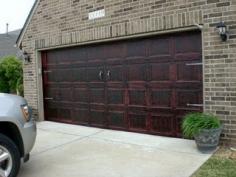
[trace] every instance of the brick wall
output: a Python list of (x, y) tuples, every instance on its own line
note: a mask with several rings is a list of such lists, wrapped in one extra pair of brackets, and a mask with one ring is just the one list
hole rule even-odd
[[(208, 0), (209, 10), (205, 12), (203, 17), (204, 19), (205, 28), (203, 32), (204, 40), (204, 50), (205, 60), (204, 64), (205, 78), (204, 82), (205, 88), (205, 111), (213, 113), (219, 115), (224, 123), (224, 135), (223, 139), (232, 144), (236, 145), (236, 34), (236, 1)], [(224, 21), (227, 25), (230, 34), (229, 39), (226, 43), (220, 41), (215, 28), (216, 24), (220, 21)]]
[[(223, 140), (227, 140), (227, 142), (236, 145), (236, 0), (40, 0), (39, 5), (33, 16), (22, 41), (22, 46), (32, 56), (32, 63), (24, 65), (24, 73), (25, 95), (29, 102), (33, 106), (36, 116), (38, 107), (37, 101), (37, 82), (36, 49), (53, 48), (68, 45), (76, 45), (81, 43), (90, 42), (98, 40), (115, 39), (119, 37), (126, 37), (134, 35), (139, 35), (154, 32), (161, 32), (169, 30), (182, 30), (183, 28), (192, 27), (196, 24), (204, 24), (203, 33), (204, 77), (205, 111), (214, 113), (220, 116), (225, 125), (224, 130)], [(220, 41), (216, 28), (216, 24), (221, 21), (225, 21), (230, 34), (229, 39), (226, 43)], [(94, 20), (88, 20), (88, 13), (103, 8), (106, 10), (106, 16), (100, 19)]]

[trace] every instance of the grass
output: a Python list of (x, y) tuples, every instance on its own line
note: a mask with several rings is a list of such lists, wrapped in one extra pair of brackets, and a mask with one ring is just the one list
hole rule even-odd
[(200, 168), (192, 177), (236, 177), (236, 152), (233, 152), (228, 149), (224, 148), (222, 148), (217, 152)]

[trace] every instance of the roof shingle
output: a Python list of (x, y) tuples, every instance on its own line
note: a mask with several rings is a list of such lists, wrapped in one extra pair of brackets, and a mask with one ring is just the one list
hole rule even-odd
[(18, 48), (15, 47), (16, 41), (21, 30), (17, 30), (10, 32), (7, 34), (0, 34), (0, 58), (1, 58), (5, 56), (13, 55), (17, 55), (18, 52)]

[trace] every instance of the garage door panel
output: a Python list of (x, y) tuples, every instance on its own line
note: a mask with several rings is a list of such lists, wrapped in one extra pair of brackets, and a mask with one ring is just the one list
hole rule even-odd
[(176, 93), (177, 107), (180, 108), (184, 108), (188, 107), (189, 104), (202, 104), (202, 92), (199, 90), (193, 90), (187, 89), (189, 90), (177, 90)]
[(53, 65), (58, 65), (69, 64), (70, 62), (70, 60), (68, 60), (68, 56), (67, 53), (64, 52), (60, 50), (56, 50), (54, 51), (50, 51), (52, 52), (48, 53), (48, 61), (47, 59), (48, 66)]
[(45, 113), (51, 118), (49, 119), (54, 119), (54, 120), (58, 119), (58, 112), (57, 108), (50, 107), (48, 103), (47, 109), (46, 107), (45, 109)]
[(104, 100), (105, 96), (105, 93), (104, 88), (90, 88), (89, 94), (90, 96), (90, 103), (93, 104), (97, 103), (98, 104), (104, 104), (105, 102), (105, 98)]
[(61, 108), (59, 109), (58, 110), (58, 116), (59, 120), (61, 120), (65, 122), (72, 122), (72, 114), (71, 116), (72, 110), (68, 108)]
[(110, 65), (106, 67), (106, 72), (105, 74), (106, 80), (108, 83), (109, 84), (111, 82), (123, 82), (124, 80), (124, 70), (122, 65)]
[(47, 53), (47, 57), (43, 57), (43, 58), (42, 62), (44, 67), (50, 67), (50, 65), (55, 65), (57, 64), (59, 59), (61, 59), (58, 57), (60, 57), (59, 53), (56, 51), (51, 51)]
[(45, 69), (43, 75), (44, 81), (45, 84), (51, 82), (49, 83), (65, 82), (69, 82), (73, 81), (73, 71), (72, 71), (68, 69), (57, 69), (59, 70), (51, 69), (47, 69), (46, 71)]
[(201, 49), (202, 51), (201, 45), (202, 45), (201, 41), (201, 37), (199, 37), (199, 33), (189, 33), (189, 35), (184, 35), (184, 33), (175, 37), (175, 52), (176, 54), (187, 53), (194, 53), (201, 54)]
[(115, 129), (170, 136), (181, 136), (181, 132), (180, 125), (184, 115), (189, 112), (202, 111), (201, 105), (203, 101), (202, 78), (202, 73), (201, 32), (186, 32), (159, 36), (153, 36), (146, 39), (139, 39), (105, 43), (103, 44), (90, 45), (47, 51), (42, 53), (45, 115), (48, 120)]
[(168, 63), (152, 63), (150, 69), (151, 67), (151, 79), (149, 80), (154, 81), (169, 81), (170, 79), (170, 64)]
[(171, 107), (172, 95), (172, 90), (162, 90), (158, 89), (160, 90), (153, 89), (151, 92), (151, 105), (157, 107), (164, 107), (169, 108)]
[(53, 108), (57, 108), (59, 110), (64, 109), (68, 109), (69, 111), (69, 109), (73, 110), (74, 104), (74, 103), (66, 101), (61, 101), (53, 100), (52, 99), (51, 104)]
[(175, 134), (174, 127), (175, 129), (174, 119), (174, 115), (168, 114), (170, 113), (164, 114), (155, 114), (154, 112), (151, 116), (151, 130), (153, 133), (160, 134), (168, 136), (174, 136)]
[(58, 81), (57, 76), (57, 74), (55, 70), (50, 70), (46, 69), (48, 70), (44, 70), (43, 75), (44, 84), (48, 84), (49, 82), (53, 83), (51, 82), (57, 82)]
[(84, 66), (84, 68), (77, 68), (71, 69), (72, 75), (71, 81), (74, 82), (86, 82), (87, 80), (87, 70)]
[(62, 88), (58, 90), (58, 98), (57, 96), (58, 101), (69, 102), (71, 102), (73, 99), (73, 94), (72, 96), (73, 91), (72, 93), (72, 88)]
[(74, 93), (73, 96), (73, 101), (76, 102), (85, 103), (89, 103), (89, 92), (87, 88), (74, 88), (73, 93)]
[(71, 61), (69, 60), (67, 55), (63, 54), (64, 55), (61, 55), (59, 60), (57, 60), (57, 65), (61, 65), (62, 66), (71, 64)]
[(130, 89), (129, 92), (129, 105), (134, 105), (132, 106), (139, 105), (147, 105), (147, 103), (146, 90)]
[(104, 60), (105, 59), (104, 57), (105, 49), (104, 45), (95, 45), (91, 46), (88, 46), (86, 50), (87, 50), (88, 60), (89, 62), (100, 61)]
[(178, 137), (182, 137), (182, 133), (181, 124), (182, 124), (184, 115), (188, 114), (187, 113), (187, 112), (180, 114), (176, 116), (175, 121), (175, 128), (176, 136)]
[(89, 125), (89, 109), (81, 109), (75, 108), (73, 111), (73, 121), (76, 123), (85, 125)]
[(90, 121), (89, 119), (90, 125), (101, 127), (107, 127), (107, 122), (105, 114), (105, 111), (101, 110), (97, 110), (93, 109), (90, 111)]
[(108, 114), (108, 124), (109, 128), (121, 129), (125, 129), (129, 128), (127, 127), (127, 123), (125, 119), (125, 113), (123, 112), (117, 112), (113, 111), (112, 113), (111, 110)]
[(149, 42), (148, 49), (149, 53), (149, 57), (159, 58), (168, 59), (169, 59), (169, 57), (173, 56), (173, 47), (172, 42), (173, 44), (173, 39), (168, 37), (162, 37), (164, 38), (154, 39), (150, 40)]
[(73, 71), (70, 69), (59, 69), (61, 70), (57, 70), (55, 73), (57, 80), (57, 82), (73, 82)]
[(125, 91), (124, 90), (114, 89), (108, 89), (108, 104), (124, 104), (124, 95)]
[(47, 87), (46, 87), (44, 91), (45, 91), (45, 98), (54, 98), (55, 99), (58, 94), (58, 89), (53, 87), (50, 85)]
[(116, 43), (107, 45), (106, 44), (105, 51), (103, 54), (103, 55), (107, 63), (114, 63), (115, 61), (119, 62), (123, 62), (121, 61), (124, 60), (125, 46), (125, 44), (121, 42)]
[(46, 86), (43, 91), (47, 93), (44, 95), (44, 99), (47, 101), (53, 101), (57, 102), (64, 101), (71, 101), (72, 99), (72, 95), (71, 88), (64, 88), (57, 85), (52, 86), (50, 83), (47, 88)]
[(103, 66), (94, 66), (96, 67), (91, 67), (87, 68), (87, 75), (88, 81), (92, 82), (95, 81), (100, 82), (104, 82), (104, 80), (103, 80), (105, 75)]
[(128, 115), (129, 119), (129, 128), (130, 130), (143, 131), (147, 131), (147, 124), (148, 126), (147, 118), (147, 114), (143, 113), (136, 113), (129, 111)]
[(67, 49), (67, 50), (66, 54), (71, 62), (71, 63), (76, 64), (86, 63), (88, 58), (88, 55), (86, 47), (80, 47), (79, 49), (77, 48), (73, 48)]
[(127, 42), (126, 45), (126, 57), (127, 61), (129, 59), (141, 59), (145, 58), (146, 55), (147, 57), (147, 40), (133, 40), (135, 41)]
[(135, 64), (127, 66), (127, 81), (146, 81), (147, 79), (147, 71), (146, 69), (147, 65), (143, 64)]
[(58, 107), (57, 101), (55, 99), (51, 100), (49, 100), (45, 99), (44, 102), (46, 105), (47, 103), (47, 107), (44, 108), (46, 109), (57, 109)]
[(191, 63), (183, 62), (185, 63), (181, 63), (177, 64), (177, 80), (186, 81), (201, 81), (202, 79), (202, 65), (197, 65), (201, 62), (197, 63)]

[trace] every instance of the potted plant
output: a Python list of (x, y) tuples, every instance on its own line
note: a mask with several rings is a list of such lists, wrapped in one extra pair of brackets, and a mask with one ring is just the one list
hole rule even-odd
[(219, 119), (215, 116), (210, 114), (202, 113), (190, 113), (185, 116), (182, 124), (182, 128), (184, 137), (192, 139), (193, 138), (195, 139), (197, 146), (200, 151), (211, 151), (216, 149), (219, 143), (220, 135), (222, 131), (222, 127)]

